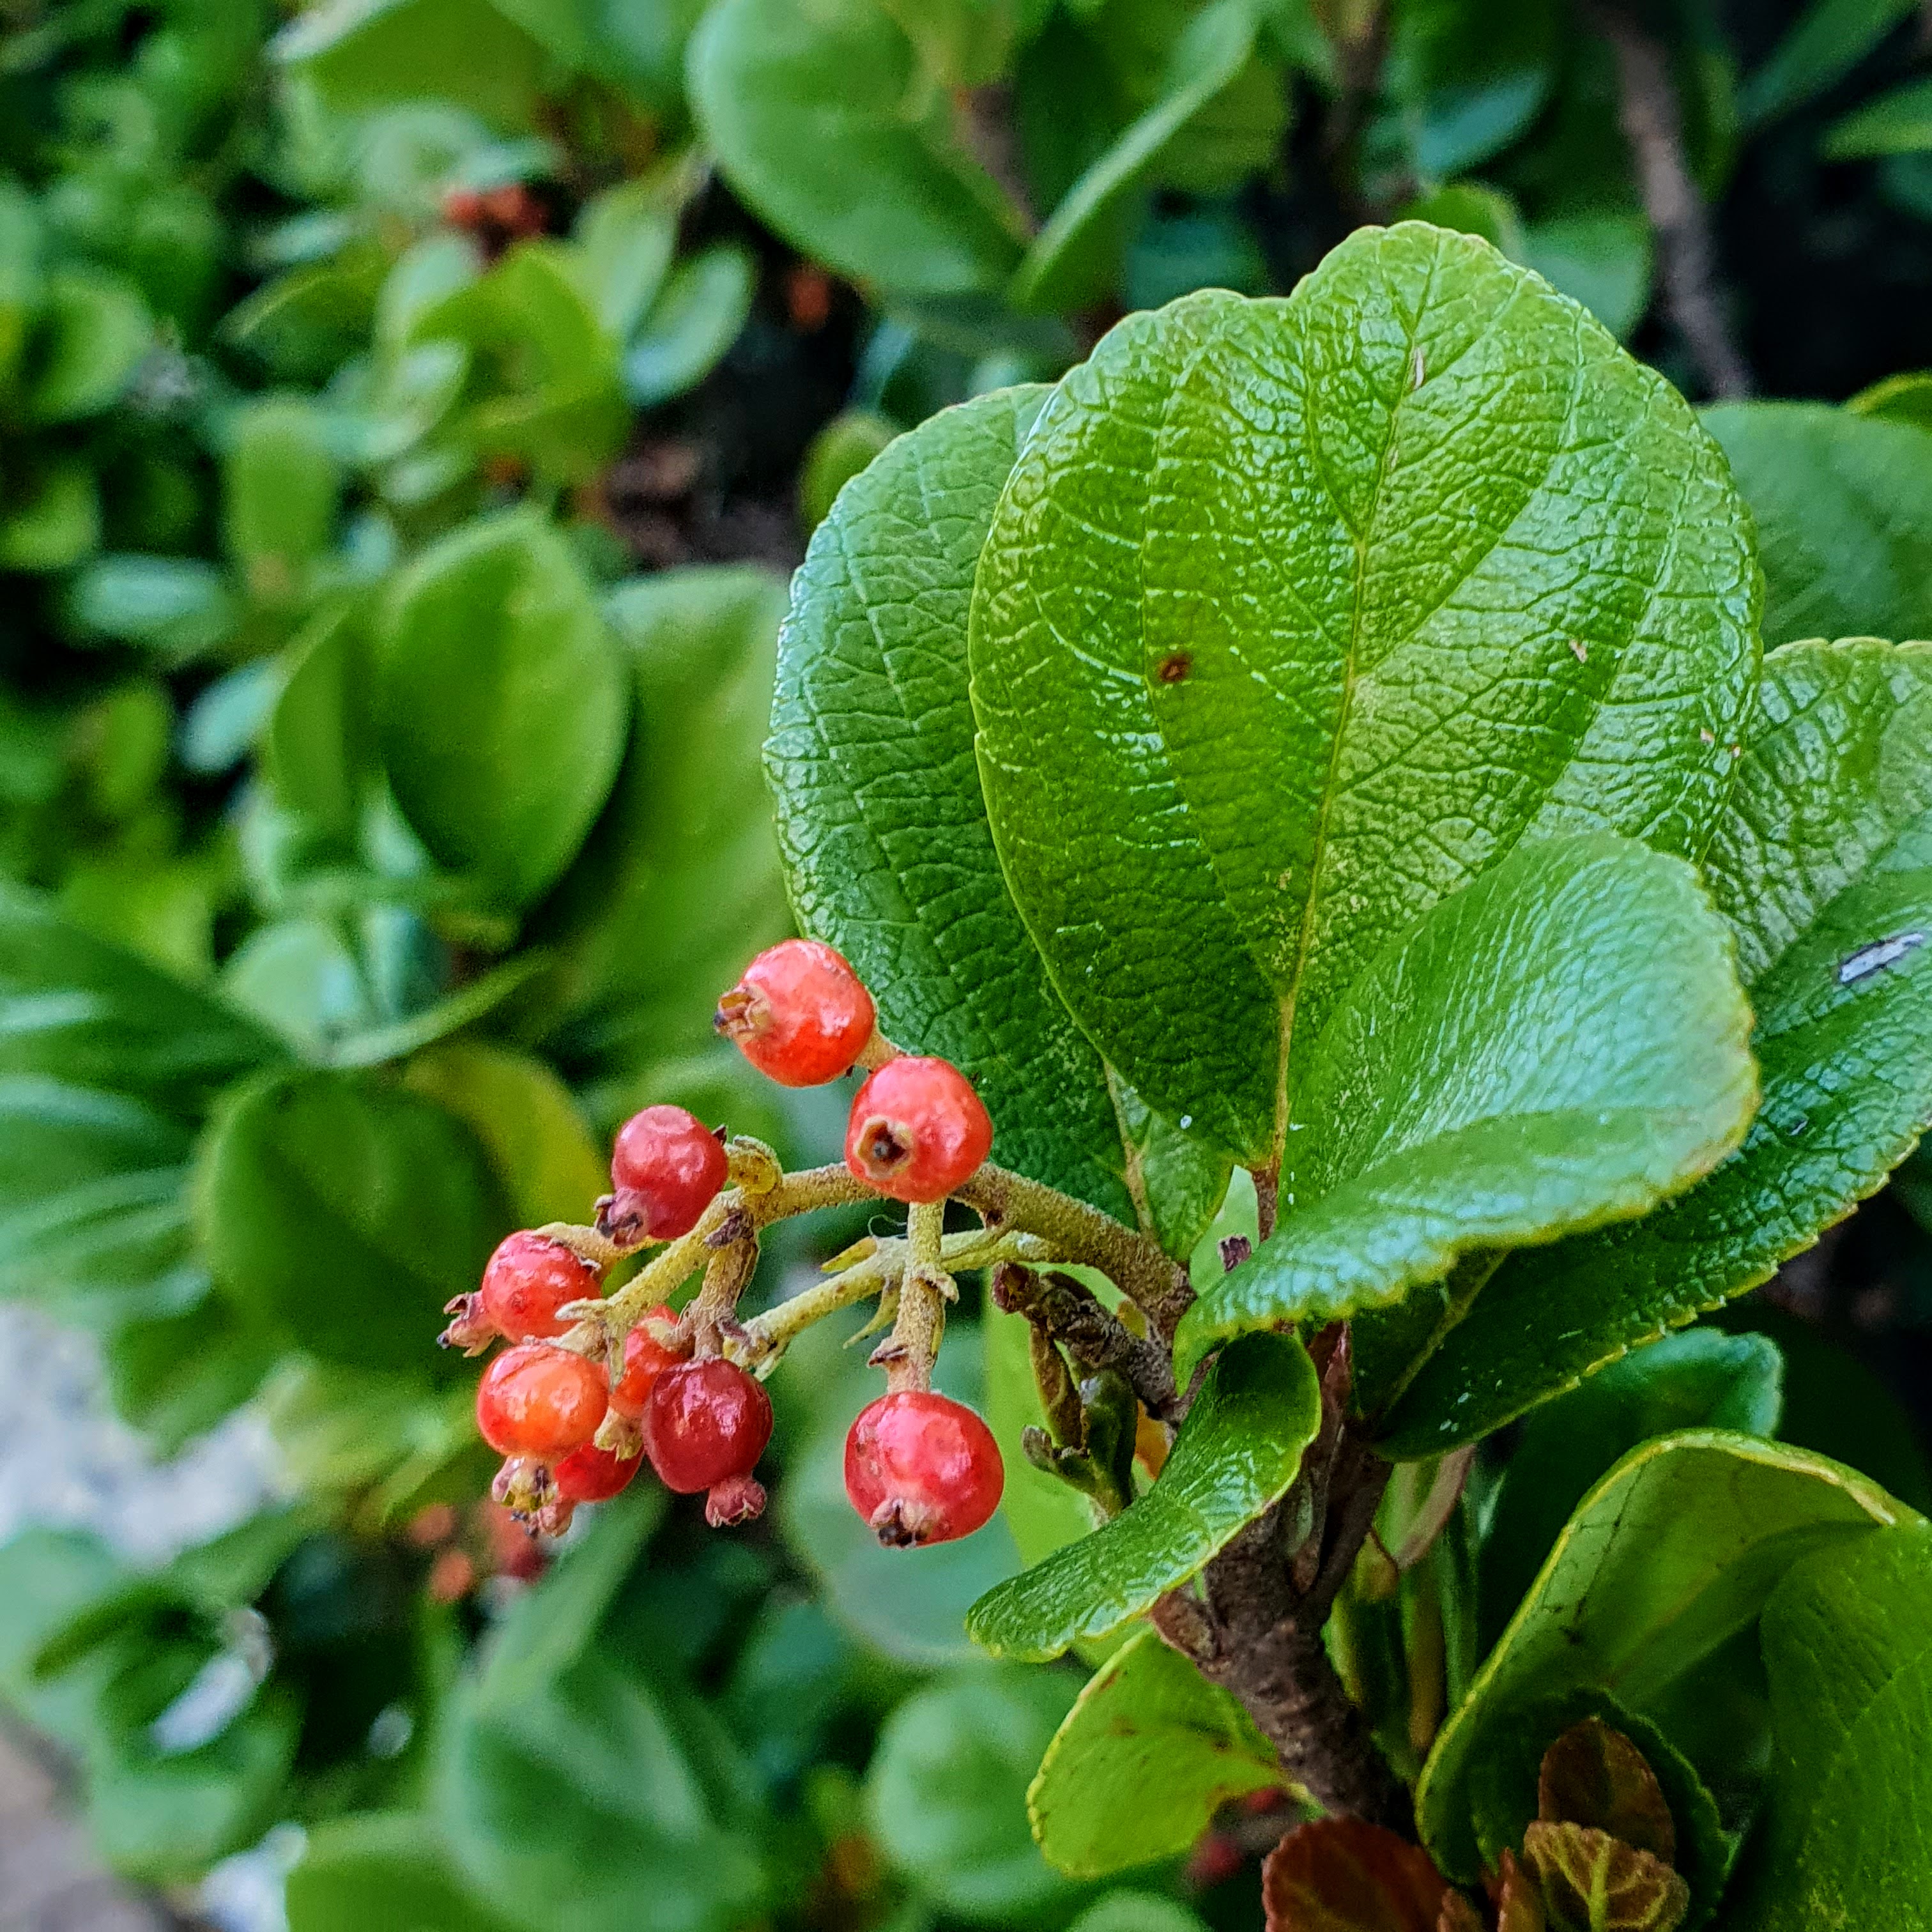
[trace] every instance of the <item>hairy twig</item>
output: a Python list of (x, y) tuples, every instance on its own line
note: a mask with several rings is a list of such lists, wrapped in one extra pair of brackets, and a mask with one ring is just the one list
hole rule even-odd
[(1185, 1269), (1166, 1256), (1155, 1241), (1121, 1225), (1089, 1205), (988, 1161), (954, 1196), (979, 1213), (990, 1228), (1022, 1228), (1046, 1238), (1064, 1262), (1097, 1267), (1143, 1310), (1160, 1340), (1171, 1342), (1174, 1328), (1195, 1297)]
[(1591, 5), (1588, 16), (1613, 50), (1618, 71), (1621, 123), (1636, 163), (1640, 192), (1654, 237), (1666, 314), (1682, 335), (1712, 394), (1720, 398), (1748, 395), (1754, 386), (1748, 367), (1733, 339), (1718, 290), (1708, 212), (1685, 158), (1680, 108), (1665, 49), (1617, 6)]

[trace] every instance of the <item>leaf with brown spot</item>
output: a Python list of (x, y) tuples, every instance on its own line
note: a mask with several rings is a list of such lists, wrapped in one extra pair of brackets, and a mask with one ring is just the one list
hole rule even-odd
[(1438, 1920), (1448, 1887), (1426, 1852), (1384, 1828), (1339, 1817), (1306, 1823), (1288, 1834), (1264, 1862), (1262, 1891), (1268, 1932), (1441, 1932)]
[(1544, 1822), (1569, 1822), (1599, 1830), (1670, 1865), (1676, 1862), (1676, 1828), (1658, 1780), (1642, 1754), (1630, 1739), (1593, 1715), (1571, 1726), (1557, 1738), (1543, 1758), (1538, 1782), (1538, 1818)]
[(1536, 1822), (1526, 1828), (1523, 1855), (1540, 1881), (1544, 1905), (1555, 1932), (1673, 1932), (1688, 1912), (1690, 1892), (1685, 1881), (1662, 1861), (1600, 1830), (1575, 1824)]
[(1501, 1853), (1499, 1886), (1497, 1896), (1498, 1917), (1497, 1932), (1546, 1932), (1547, 1922), (1533, 1876), (1526, 1870), (1513, 1852), (1505, 1850)]

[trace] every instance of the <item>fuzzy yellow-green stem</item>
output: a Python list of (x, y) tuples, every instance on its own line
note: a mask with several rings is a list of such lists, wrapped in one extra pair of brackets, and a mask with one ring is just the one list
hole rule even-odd
[(870, 1359), (886, 1370), (888, 1393), (928, 1390), (944, 1331), (946, 1304), (956, 1297), (956, 1290), (943, 1259), (944, 1202), (914, 1203), (909, 1210), (907, 1262), (900, 1286), (897, 1316), (890, 1336)]
[(1083, 1202), (988, 1162), (955, 1192), (955, 1198), (978, 1211), (990, 1227), (1022, 1228), (1046, 1238), (1063, 1261), (1096, 1267), (1143, 1310), (1163, 1341), (1171, 1341), (1174, 1329), (1194, 1297), (1185, 1272), (1152, 1240)]

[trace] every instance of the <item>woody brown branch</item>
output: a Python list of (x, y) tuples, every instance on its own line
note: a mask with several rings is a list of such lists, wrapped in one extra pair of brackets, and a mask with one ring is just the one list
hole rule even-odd
[(1159, 1420), (1178, 1420), (1178, 1402), (1171, 1358), (1164, 1349), (1144, 1336), (1136, 1335), (1101, 1304), (1090, 1288), (1072, 1276), (1056, 1271), (1043, 1274), (1016, 1264), (1003, 1264), (993, 1274), (992, 1292), (996, 1306), (1023, 1316), (1040, 1331), (1064, 1347), (1072, 1364), (1085, 1376), (1112, 1370), (1122, 1376), (1148, 1413)]
[(1152, 1620), (1165, 1641), (1191, 1658), (1206, 1677), (1234, 1695), (1274, 1748), (1286, 1775), (1332, 1814), (1354, 1816), (1408, 1834), (1413, 1828), (1412, 1800), (1376, 1748), (1364, 1715), (1349, 1698), (1322, 1642), (1322, 1628), (1370, 1533), (1390, 1472), (1348, 1419), (1351, 1354), (1346, 1329), (1337, 1326), (1318, 1336), (1312, 1351), (1322, 1377), (1323, 1423), (1288, 1492), (1208, 1564), (1196, 1593), (1174, 1592), (1155, 1605)]

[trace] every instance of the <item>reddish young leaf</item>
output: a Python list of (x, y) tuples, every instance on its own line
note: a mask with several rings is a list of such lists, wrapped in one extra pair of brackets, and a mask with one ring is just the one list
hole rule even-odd
[(1439, 1932), (1438, 1921), (1448, 1886), (1424, 1851), (1384, 1828), (1348, 1819), (1328, 1819), (1303, 1825), (1287, 1835), (1267, 1858), (1262, 1871), (1268, 1932)]
[(1538, 1788), (1538, 1817), (1546, 1823), (1570, 1823), (1598, 1830), (1671, 1865), (1676, 1862), (1676, 1827), (1659, 1781), (1641, 1752), (1628, 1738), (1592, 1715), (1558, 1736), (1541, 1761)]
[(1546, 1932), (1546, 1919), (1533, 1875), (1526, 1871), (1513, 1852), (1506, 1849), (1501, 1853), (1499, 1887), (1497, 1896), (1498, 1917), (1497, 1932)]
[(1444, 1891), (1435, 1932), (1485, 1932), (1484, 1921), (1475, 1906), (1461, 1892), (1451, 1888)]
[(1688, 1912), (1690, 1894), (1684, 1879), (1654, 1856), (1620, 1842), (1605, 1832), (1577, 1824), (1532, 1822), (1526, 1830), (1524, 1857), (1540, 1882), (1544, 1903), (1554, 1932), (1673, 1932)]

